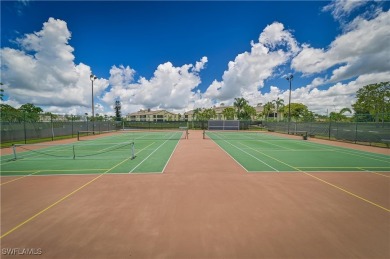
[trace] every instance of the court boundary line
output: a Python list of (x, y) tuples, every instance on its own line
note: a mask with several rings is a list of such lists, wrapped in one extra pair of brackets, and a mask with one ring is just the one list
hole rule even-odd
[(29, 176), (31, 176), (35, 174), (40, 172), (41, 171), (37, 171), (35, 172), (34, 172), (30, 174), (22, 176), (19, 177), (13, 180), (2, 183), (0, 183), (0, 186), (2, 186), (6, 184), (14, 182), (21, 179), (25, 178)]
[[(371, 172), (365, 171), (345, 171), (326, 171), (322, 170), (314, 171), (306, 171), (300, 170), (302, 171), (278, 171), (281, 173), (295, 173), (299, 172), (316, 173), (363, 173), (371, 173)], [(248, 173), (253, 173), (253, 174), (257, 173), (261, 174), (262, 173), (274, 173), (274, 171), (248, 171)], [(382, 175), (389, 178), (390, 176)], [(388, 171), (384, 171), (384, 173), (386, 172)], [(378, 173), (376, 173), (376, 174), (380, 174)], [(376, 172), (372, 172), (373, 173), (374, 173)]]
[[(128, 173), (130, 174), (145, 161), (153, 154), (162, 146), (168, 141), (171, 139), (168, 139), (166, 140), (151, 153), (138, 164), (131, 170)], [(153, 144), (155, 143), (157, 142), (153, 142)]]
[(162, 171), (160, 172), (163, 173), (164, 173), (165, 170), (173, 155), (176, 150), (176, 149), (179, 144), (180, 140), (176, 143), (175, 147), (171, 153), (171, 154), (168, 159), (164, 166)]
[(217, 143), (213, 140), (214, 143), (225, 153), (232, 159), (242, 168), (247, 172), (250, 172), (240, 163), (231, 155), (225, 150)]
[[(299, 169), (299, 168), (292, 166), (284, 162), (272, 157), (273, 156), (266, 155), (273, 159), (290, 167), (296, 170), (301, 173), (305, 173), (304, 174), (324, 183), (341, 191), (352, 196), (368, 203), (384, 210), (388, 212), (390, 212), (390, 209), (387, 208), (373, 202), (369, 200), (343, 188), (324, 180), (309, 173)], [(239, 143), (242, 145), (246, 146), (245, 144)], [(255, 149), (253, 150), (260, 153), (261, 152), (257, 151)]]
[[(279, 170), (278, 170), (264, 162), (264, 161), (261, 160), (249, 153), (240, 148), (224, 139), (219, 139), (224, 141), (226, 142), (230, 145), (236, 148), (242, 152), (254, 158), (260, 162), (264, 164), (269, 167), (269, 168), (274, 169), (275, 172), (279, 172)], [(242, 164), (237, 161), (241, 166), (245, 168)], [(212, 140), (216, 143), (213, 139)], [(219, 146), (218, 142), (217, 145)], [(248, 172), (247, 168), (246, 171)]]
[(365, 172), (366, 172), (378, 175), (385, 177), (386, 177), (390, 178), (390, 174), (389, 176), (376, 172), (369, 170), (367, 170), (363, 168), (358, 168), (364, 171)]
[[(334, 145), (320, 143), (314, 142), (304, 142), (299, 144), (305, 145), (318, 146), (333, 147), (333, 149), (324, 148), (324, 150), (329, 151), (333, 151), (341, 153), (343, 153), (359, 157), (362, 157), (370, 159), (387, 163), (390, 163), (386, 160), (382, 160), (383, 156), (387, 156), (384, 154), (380, 154), (367, 151), (358, 150), (346, 147), (332, 146)], [(368, 156), (364, 156), (365, 153)]]
[(55, 206), (68, 198), (82, 189), (89, 185), (103, 176), (108, 172), (112, 170), (130, 159), (131, 159), (131, 156), (115, 165), (109, 169), (86, 183), (75, 190), (64, 196), (60, 199), (43, 209), (26, 220), (20, 223), (0, 236), (0, 240), (5, 237), (17, 230), (24, 225), (36, 218), (40, 215), (47, 211), (51, 208)]
[[(265, 154), (264, 153), (257, 150), (246, 145), (242, 143), (239, 143), (244, 146), (245, 146), (250, 149), (254, 150), (254, 151), (259, 153), (272, 159), (277, 161), (278, 162), (288, 166), (289, 167), (290, 167), (297, 170), (298, 169), (284, 162), (269, 155)], [(279, 170), (278, 172), (280, 172)]]

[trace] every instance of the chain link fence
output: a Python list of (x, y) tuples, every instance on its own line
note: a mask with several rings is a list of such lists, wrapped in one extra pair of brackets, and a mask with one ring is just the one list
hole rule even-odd
[(1, 143), (23, 142), (26, 143), (33, 142), (36, 140), (54, 140), (66, 137), (77, 137), (77, 131), (94, 131), (99, 132), (116, 130), (121, 127), (121, 122), (119, 123), (108, 119), (101, 121), (90, 121), (89, 116), (42, 114), (31, 114), (19, 112), (14, 114), (6, 113), (1, 113)]
[[(190, 129), (206, 129), (209, 121), (164, 121), (160, 122), (150, 121), (125, 121), (117, 122), (106, 116), (103, 120), (95, 121), (90, 121), (91, 118), (85, 115), (65, 115), (43, 114), (31, 114), (19, 112), (17, 113), (1, 113), (1, 143), (32, 142), (38, 140), (54, 140), (66, 137), (77, 137), (78, 131), (89, 131), (102, 132), (123, 129), (177, 129), (183, 127)], [(344, 141), (361, 144), (390, 147), (390, 114), (383, 114), (375, 118), (369, 115), (363, 115), (347, 118), (347, 121), (333, 121), (329, 119), (326, 121), (294, 122), (289, 123), (285, 121), (278, 122), (274, 121), (240, 121), (240, 130), (250, 130), (264, 128), (268, 130), (289, 134), (293, 134), (298, 131), (306, 131), (310, 137), (322, 138), (324, 139)]]
[[(390, 143), (390, 121), (374, 119), (372, 116), (362, 115), (348, 118), (349, 121), (334, 121), (330, 120), (326, 121), (298, 122), (278, 122), (262, 122), (263, 126), (272, 131), (290, 134), (293, 134), (298, 131), (306, 131), (310, 137), (314, 137), (319, 138), (349, 142), (360, 144), (389, 147)], [(390, 114), (386, 114), (386, 116), (379, 116), (379, 118), (388, 118)]]

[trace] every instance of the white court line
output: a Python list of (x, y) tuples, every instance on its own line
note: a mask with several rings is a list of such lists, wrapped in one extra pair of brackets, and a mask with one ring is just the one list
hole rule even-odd
[(173, 151), (172, 151), (170, 156), (163, 169), (161, 173), (164, 173), (165, 170), (175, 151), (180, 141), (177, 141), (177, 142)]
[[(131, 173), (145, 161), (153, 154), (162, 146), (168, 141), (171, 139), (168, 139), (165, 141), (159, 146), (150, 154), (137, 165), (130, 171), (129, 170), (129, 174)], [(171, 138), (173, 136), (172, 134)]]
[(390, 178), (390, 174), (389, 176), (387, 175), (385, 175), (380, 173), (368, 170), (365, 169), (360, 167), (357, 167), (357, 168), (366, 172), (373, 173), (371, 174), (376, 174), (381, 176)]
[(240, 166), (247, 172), (250, 172), (240, 163), (231, 155), (216, 142), (212, 139), (211, 140), (216, 144), (217, 144), (218, 147), (230, 157)]
[(274, 171), (278, 172), (280, 171), (271, 166), (266, 163), (258, 158), (247, 152), (233, 144), (229, 142), (224, 139), (221, 138), (221, 140), (222, 140), (233, 146), (246, 154), (254, 158), (260, 162), (273, 169)]
[(243, 135), (249, 139), (247, 140), (253, 140), (258, 142), (262, 142), (263, 143), (268, 144), (281, 148), (286, 151), (291, 151), (294, 149), (286, 147), (272, 143), (269, 141), (273, 139), (262, 139), (264, 140), (258, 139), (253, 139), (248, 137), (250, 136)]
[(298, 142), (299, 144), (313, 146), (324, 146), (324, 151), (331, 151), (352, 155), (354, 156), (366, 158), (383, 162), (390, 163), (390, 160), (383, 160), (382, 157), (387, 155), (374, 153), (371, 152), (358, 150), (342, 147), (335, 146), (328, 144), (319, 143), (303, 141), (304, 142)]

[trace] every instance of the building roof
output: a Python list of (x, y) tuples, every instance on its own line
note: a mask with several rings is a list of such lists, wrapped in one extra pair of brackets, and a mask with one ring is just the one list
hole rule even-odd
[(140, 111), (128, 114), (127, 116), (134, 116), (149, 115), (153, 115), (161, 113), (166, 113), (175, 115), (174, 113), (166, 111), (167, 110), (157, 110), (153, 111), (149, 109), (147, 110), (140, 110)]

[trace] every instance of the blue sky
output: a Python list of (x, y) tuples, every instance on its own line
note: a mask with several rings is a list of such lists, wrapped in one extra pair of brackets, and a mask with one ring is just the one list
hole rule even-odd
[(274, 100), (278, 97), (288, 101), (288, 81), (283, 78), (290, 73), (294, 73), (292, 101), (304, 103), (312, 111), (323, 114), (350, 106), (354, 101), (354, 93), (361, 87), (370, 83), (390, 80), (390, 65), (386, 54), (390, 53), (386, 38), (389, 34), (389, 2), (357, 1), (262, 1), (236, 2), (204, 1), (200, 2), (176, 1), (143, 2), (123, 1), (112, 2), (94, 1), (47, 2), (39, 1), (1, 1), (1, 22), (2, 79), (6, 97), (4, 103), (17, 107), (26, 102), (32, 102), (47, 111), (62, 113), (82, 113), (91, 111), (91, 83), (88, 75), (93, 72), (98, 78), (94, 84), (96, 110), (100, 113), (113, 114), (112, 106), (117, 98), (121, 100), (124, 114), (146, 108), (161, 109), (182, 112), (201, 107), (232, 103), (236, 97), (245, 97), (253, 105)]

